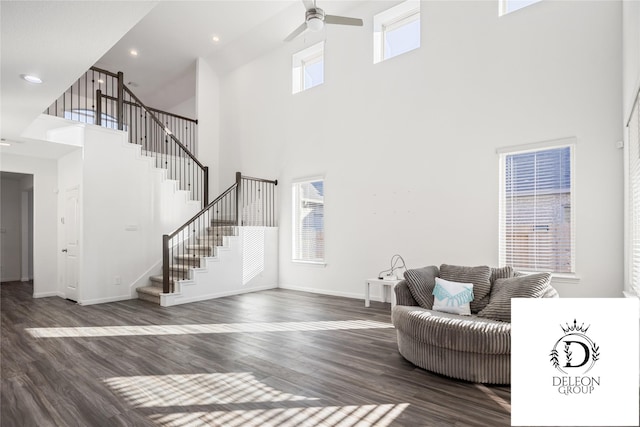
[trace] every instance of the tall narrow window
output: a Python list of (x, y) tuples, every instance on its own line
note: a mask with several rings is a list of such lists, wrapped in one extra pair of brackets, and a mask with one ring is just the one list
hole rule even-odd
[(320, 178), (306, 181), (295, 182), (292, 186), (293, 218), (293, 260), (297, 261), (323, 263), (325, 258), (324, 249), (324, 180)]
[(324, 41), (323, 41), (301, 51), (293, 55), (292, 62), (292, 91), (294, 94), (324, 83)]
[(640, 296), (640, 105), (637, 98), (630, 117), (628, 125), (628, 145), (627, 157), (628, 161), (627, 192), (627, 230), (626, 234), (627, 269), (629, 286)]
[(374, 32), (373, 36), (374, 54), (374, 64), (418, 48), (420, 45), (420, 1), (416, 0), (408, 0), (374, 16)]
[(500, 156), (501, 176), (499, 259), (500, 265), (512, 265), (516, 270), (529, 271), (547, 271), (557, 273), (574, 273), (573, 178), (572, 170), (574, 143), (569, 143), (531, 150), (502, 152)]

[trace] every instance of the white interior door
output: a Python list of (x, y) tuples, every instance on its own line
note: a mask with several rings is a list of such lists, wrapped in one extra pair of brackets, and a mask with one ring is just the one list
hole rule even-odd
[(67, 190), (65, 200), (64, 233), (65, 235), (65, 245), (62, 250), (65, 256), (65, 283), (66, 281), (65, 294), (66, 298), (74, 301), (78, 301), (79, 267), (79, 262), (78, 258), (79, 250), (79, 234), (78, 230), (79, 222), (79, 191), (77, 187), (73, 189)]

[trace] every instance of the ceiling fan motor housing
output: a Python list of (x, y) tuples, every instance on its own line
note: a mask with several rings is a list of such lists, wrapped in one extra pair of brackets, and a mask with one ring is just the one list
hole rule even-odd
[(307, 22), (311, 19), (319, 19), (324, 22), (325, 14), (325, 13), (323, 9), (319, 8), (312, 8), (307, 10), (305, 15), (305, 19)]

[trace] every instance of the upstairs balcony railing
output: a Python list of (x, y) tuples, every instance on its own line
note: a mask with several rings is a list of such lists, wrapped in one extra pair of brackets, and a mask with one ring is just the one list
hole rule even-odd
[(143, 154), (154, 158), (156, 166), (167, 170), (167, 178), (178, 181), (180, 189), (190, 192), (192, 200), (200, 200), (203, 206), (208, 206), (208, 168), (198, 161), (194, 154), (197, 149), (197, 120), (191, 119), (148, 107), (124, 84), (123, 72), (115, 73), (93, 67), (82, 76), (44, 112), (47, 114), (91, 124), (127, 131), (129, 143), (141, 145)]
[(277, 226), (276, 202), (276, 192), (277, 180), (269, 180), (244, 176), (239, 172), (236, 172), (236, 182), (186, 223), (171, 234), (163, 236), (163, 293), (169, 293), (174, 292), (176, 280), (188, 279), (189, 271), (202, 256), (214, 256), (215, 247), (223, 245), (224, 236), (233, 235), (237, 232), (237, 226), (256, 226), (273, 227)]

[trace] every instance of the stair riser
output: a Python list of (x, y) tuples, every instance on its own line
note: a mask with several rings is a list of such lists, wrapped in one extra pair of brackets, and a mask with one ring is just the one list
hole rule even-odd
[(138, 299), (139, 299), (150, 302), (156, 304), (160, 305), (160, 298), (159, 296), (155, 296), (140, 292), (138, 292)]
[(215, 226), (217, 227), (208, 227), (206, 228), (206, 232), (213, 235), (213, 234), (229, 236), (237, 234), (236, 233), (236, 229), (235, 227), (231, 227), (225, 226), (219, 227)]
[(196, 239), (198, 245), (203, 245), (211, 247), (216, 246), (222, 246), (224, 245), (224, 241), (223, 237), (216, 237), (210, 236), (212, 237), (200, 237)]

